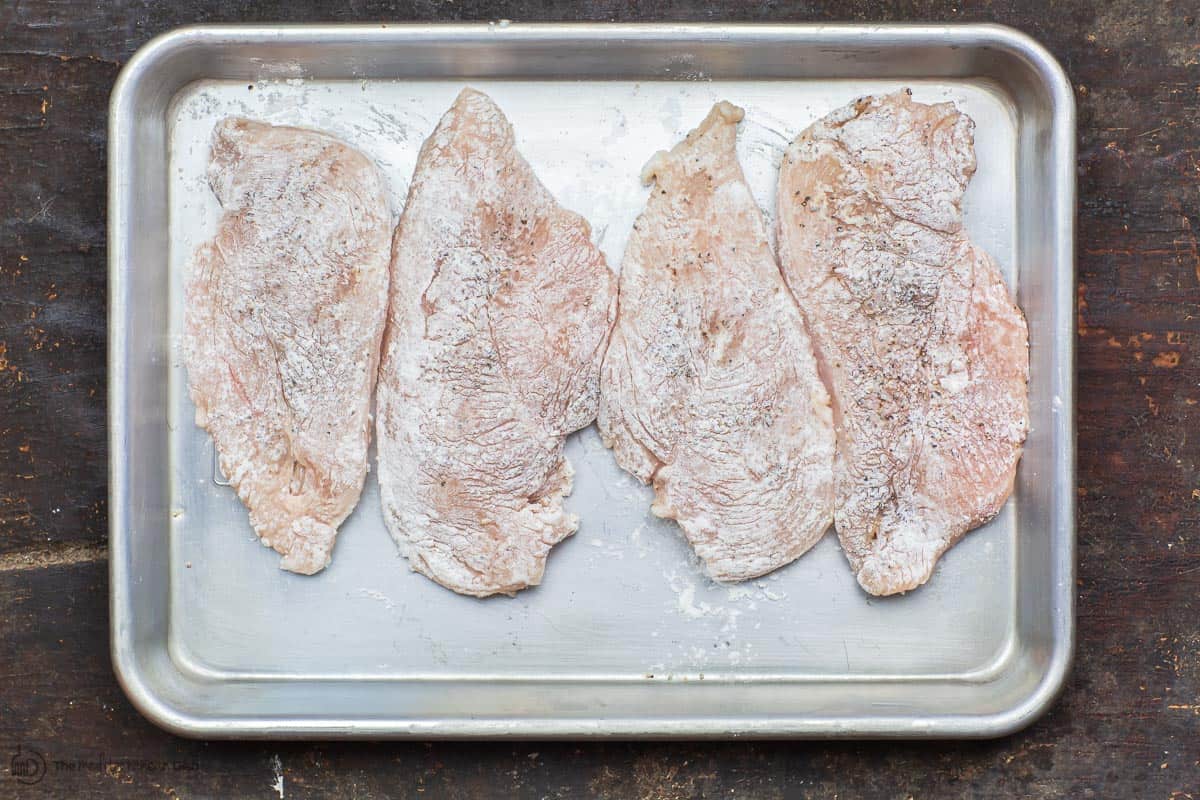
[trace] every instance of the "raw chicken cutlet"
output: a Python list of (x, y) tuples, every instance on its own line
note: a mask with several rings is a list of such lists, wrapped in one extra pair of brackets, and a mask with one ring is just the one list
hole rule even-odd
[(511, 592), (540, 583), (550, 548), (577, 529), (577, 518), (563, 509), (563, 498), (571, 491), (573, 470), (562, 454), (566, 435), (591, 423), (597, 411), (599, 366), (614, 316), (615, 282), (582, 217), (560, 207), (516, 148), (512, 126), (486, 94), (464, 89), (421, 150), (405, 210), (394, 237), (390, 316), (377, 395), (380, 484), (386, 522), (401, 551), (416, 570), (456, 592), (479, 597)]
[(862, 587), (872, 594), (887, 595), (913, 589), (928, 580), (939, 557), (965, 534), (998, 514), (1010, 493), (1028, 424), (1027, 394), (1028, 356), (1026, 324), (993, 261), (963, 231), (961, 200), (975, 168), (972, 121), (951, 103), (924, 105), (903, 92), (861, 99), (821, 119), (791, 143), (784, 157), (778, 191), (779, 246), (785, 275), (804, 312), (834, 404), (838, 441), (835, 523), (842, 546)]
[(786, 287), (768, 242), (765, 222), (745, 180), (735, 152), (736, 129), (743, 110), (723, 101), (673, 151), (656, 154), (642, 175), (653, 186), (644, 211), (636, 221), (621, 266), (618, 319), (604, 363), (599, 427), (604, 443), (612, 448), (620, 466), (655, 489), (652, 513), (676, 520), (713, 579), (732, 581), (759, 576), (791, 562), (814, 545), (832, 522), (832, 466), (835, 442), (830, 405), (799, 310)]
[(184, 351), (197, 423), (213, 436), (222, 470), (245, 505), (256, 535), (282, 555), (281, 568), (308, 575), (327, 567), (338, 527), (358, 502), (367, 468), (369, 413), (385, 319), (392, 219), (388, 200), (376, 168), (365, 156), (329, 135), (230, 117), (217, 125), (213, 137), (207, 178), (223, 209), (216, 236), (197, 250), (187, 282)]

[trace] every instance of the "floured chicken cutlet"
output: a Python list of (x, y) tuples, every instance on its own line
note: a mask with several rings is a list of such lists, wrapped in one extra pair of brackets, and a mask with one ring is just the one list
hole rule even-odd
[(251, 524), (262, 542), (282, 554), (282, 568), (309, 575), (328, 565), (337, 529), (358, 501), (366, 472), (370, 400), (377, 368), (386, 313), (391, 214), (381, 178), (368, 158), (328, 135), (230, 117), (216, 126), (207, 178), (223, 209), (216, 236), (197, 250), (187, 283), (184, 351), (197, 423), (213, 436), (222, 470), (249, 511)]
[(516, 149), (512, 127), (497, 106), (483, 93), (464, 89), (423, 147), (394, 243), (389, 325), (377, 396), (380, 483), (386, 521), (394, 539), (415, 569), (454, 591), (475, 596), (510, 593), (540, 582), (550, 548), (577, 529), (577, 518), (563, 509), (563, 499), (571, 490), (573, 470), (562, 454), (566, 435), (591, 423), (597, 411), (599, 365), (614, 315), (615, 282), (582, 217), (560, 207)]
[(740, 580), (761, 575), (793, 561), (818, 541), (832, 521), (832, 465), (835, 443), (830, 406), (799, 311), (784, 282), (768, 242), (764, 219), (744, 178), (735, 150), (736, 128), (743, 110), (724, 102), (716, 105), (699, 127), (669, 153), (659, 153), (645, 168), (643, 179), (654, 183), (645, 209), (635, 224), (622, 263), (618, 319), (604, 363), (599, 426), (604, 443), (612, 448), (621, 467), (656, 489), (652, 513), (676, 520), (713, 579)]
[(962, 230), (961, 200), (975, 168), (972, 121), (949, 103), (924, 105), (903, 93), (861, 99), (815, 123), (789, 146), (782, 166), (778, 196), (779, 245), (785, 274), (807, 317), (821, 366), (832, 394), (838, 433), (835, 521), (840, 540), (863, 589), (884, 596), (912, 589), (928, 580), (938, 558), (966, 533), (997, 515), (1010, 493), (1028, 424), (1027, 393), (1028, 357), (1026, 324), (993, 261)]

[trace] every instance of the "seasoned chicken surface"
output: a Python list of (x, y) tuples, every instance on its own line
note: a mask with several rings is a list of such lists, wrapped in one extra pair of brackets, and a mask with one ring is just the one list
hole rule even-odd
[(723, 101), (674, 150), (654, 156), (642, 177), (653, 184), (645, 209), (635, 224), (622, 263), (618, 318), (604, 364), (599, 429), (621, 467), (655, 488), (652, 513), (677, 521), (713, 579), (735, 581), (761, 575), (797, 559), (820, 538), (832, 521), (832, 463), (835, 443), (829, 402), (799, 310), (786, 287), (768, 242), (764, 220), (745, 180), (735, 152), (736, 129), (743, 110)]
[(578, 519), (563, 509), (563, 498), (571, 491), (573, 470), (562, 454), (566, 435), (591, 423), (597, 411), (599, 367), (614, 315), (615, 281), (583, 218), (559, 206), (515, 147), (513, 128), (488, 96), (469, 89), (462, 92), (423, 146), (393, 247), (390, 317), (377, 395), (379, 471), (385, 520), (399, 547), (415, 569), (455, 592), (476, 596), (509, 593), (540, 583), (550, 547), (575, 531)]
[(996, 515), (1010, 494), (1027, 427), (1028, 329), (995, 264), (962, 230), (961, 199), (975, 168), (972, 121), (949, 103), (922, 105), (901, 92), (888, 96), (863, 98), (817, 122), (790, 144), (782, 165), (778, 195), (779, 248), (785, 275), (804, 312), (833, 401), (838, 435), (835, 520), (839, 538), (861, 586), (871, 594), (886, 595), (913, 589), (928, 580), (938, 558), (966, 533)]
[(366, 473), (370, 402), (378, 363), (386, 310), (391, 214), (380, 176), (368, 158), (328, 135), (230, 117), (217, 125), (213, 135), (208, 178), (223, 210), (216, 236), (197, 250), (187, 282), (184, 351), (197, 423), (213, 436), (222, 470), (247, 508), (255, 534), (282, 555), (281, 568), (308, 575), (327, 567), (338, 527), (357, 503)]

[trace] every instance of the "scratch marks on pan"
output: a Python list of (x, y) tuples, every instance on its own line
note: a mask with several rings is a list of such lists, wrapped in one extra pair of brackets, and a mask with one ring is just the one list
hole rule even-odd
[(374, 126), (377, 133), (390, 137), (401, 142), (416, 141), (421, 142), (432, 128), (434, 124), (423, 115), (414, 114), (408, 115), (404, 118), (397, 114), (386, 111), (372, 104), (368, 109), (367, 116)]

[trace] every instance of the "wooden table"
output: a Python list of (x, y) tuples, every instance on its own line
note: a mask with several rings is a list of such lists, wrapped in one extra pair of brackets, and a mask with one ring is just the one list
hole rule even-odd
[[(320, 8), (311, 0), (179, 0), (169, 3), (6, 0), (0, 14), (0, 578), (0, 797), (611, 797), (615, 798), (774, 797), (1200, 798), (1200, 463), (1194, 427), (1200, 427), (1200, 38), (1198, 0), (1111, 3), (997, 0), (966, 9), (951, 1), (835, 3), (827, 10), (788, 0), (691, 3), (680, 0), (585, 0), (350, 2)], [(819, 21), (874, 20), (999, 21), (1019, 28), (1043, 41), (1069, 71), (1079, 102), (1078, 410), (1079, 504), (1078, 656), (1064, 696), (1048, 715), (1027, 731), (999, 741), (954, 743), (419, 743), (259, 744), (194, 742), (167, 735), (140, 718), (116, 684), (108, 658), (105, 400), (105, 133), (108, 93), (123, 62), (152, 35), (184, 23), (230, 21), (498, 19)], [(38, 754), (47, 762), (43, 780), (28, 786), (10, 775), (10, 766), (35, 764)]]

